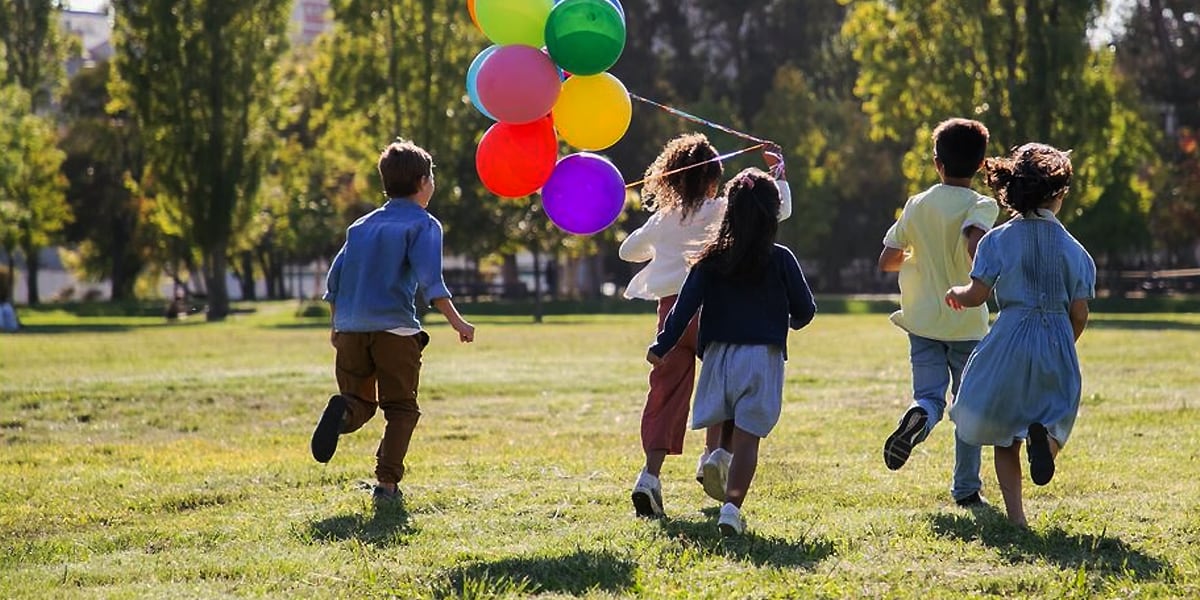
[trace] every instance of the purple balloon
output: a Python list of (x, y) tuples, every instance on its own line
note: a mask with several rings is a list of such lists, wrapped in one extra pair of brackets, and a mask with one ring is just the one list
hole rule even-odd
[(625, 183), (619, 170), (605, 158), (597, 154), (582, 152), (567, 156), (560, 160), (542, 190), (543, 206), (548, 217), (554, 224), (568, 233), (576, 235), (591, 235), (603, 230), (614, 223), (624, 209), (625, 199)]

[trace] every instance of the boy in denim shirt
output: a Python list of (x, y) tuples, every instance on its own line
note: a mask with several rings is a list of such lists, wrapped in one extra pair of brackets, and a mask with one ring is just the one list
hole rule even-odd
[(464, 320), (455, 307), (442, 276), (442, 230), (440, 222), (426, 211), (435, 189), (430, 153), (410, 142), (397, 142), (384, 149), (377, 165), (388, 200), (382, 207), (357, 220), (347, 230), (346, 241), (330, 266), (324, 298), (330, 305), (333, 316), (331, 342), (336, 351), (336, 378), (340, 392), (331, 398), (311, 438), (312, 455), (318, 462), (327, 463), (335, 453), (339, 435), (359, 430), (381, 408), (387, 423), (377, 453), (375, 502), (399, 500), (398, 483), (404, 475), (404, 460), (420, 414), (417, 396), (422, 350), (430, 340), (416, 314), (415, 300), (418, 289), (446, 318), (464, 344), (474, 340), (474, 326)]

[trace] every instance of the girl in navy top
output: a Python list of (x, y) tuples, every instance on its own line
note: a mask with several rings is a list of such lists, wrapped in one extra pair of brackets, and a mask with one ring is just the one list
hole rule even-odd
[(679, 295), (646, 359), (657, 365), (684, 333), (689, 322), (701, 307), (697, 351), (703, 362), (694, 402), (692, 428), (697, 429), (720, 424), (733, 454), (718, 525), (725, 536), (743, 533), (745, 524), (739, 512), (756, 469), (759, 443), (776, 425), (781, 411), (788, 329), (800, 329), (811, 321), (817, 307), (796, 257), (784, 246), (775, 244), (781, 200), (779, 188), (770, 175), (758, 169), (746, 169), (725, 186), (728, 206), (716, 237), (703, 248), (680, 290)]

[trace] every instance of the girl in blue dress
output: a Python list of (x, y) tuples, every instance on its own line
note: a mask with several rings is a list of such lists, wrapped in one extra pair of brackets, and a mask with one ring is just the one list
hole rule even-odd
[(1011, 211), (1015, 218), (985, 234), (979, 244), (969, 284), (948, 289), (945, 300), (954, 309), (982, 305), (993, 291), (1000, 311), (994, 325), (972, 353), (964, 369), (960, 389), (950, 413), (960, 438), (970, 444), (995, 446), (995, 468), (1009, 521), (1027, 527), (1022, 501), (1021, 442), (1026, 439), (1031, 478), (1036, 485), (1046, 485), (1054, 475), (1056, 455), (1069, 438), (1078, 411), (1081, 394), (1081, 375), (1075, 344), (1088, 322), (1088, 300), (1094, 297), (1096, 268), (1092, 259), (1080, 243), (1055, 218), (1069, 187), (1073, 171), (1068, 153), (1044, 144), (1030, 143), (1016, 148), (1009, 157), (985, 160), (986, 181), (1000, 203)]

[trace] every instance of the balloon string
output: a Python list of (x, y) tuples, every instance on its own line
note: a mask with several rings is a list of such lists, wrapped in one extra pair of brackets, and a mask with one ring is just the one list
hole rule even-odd
[(664, 105), (637, 95), (630, 92), (630, 98), (656, 107), (678, 117), (698, 123), (744, 139), (763, 144), (769, 144), (772, 142), (741, 132), (737, 131), (725, 126), (691, 114), (669, 106)]
[(738, 155), (751, 152), (767, 147), (771, 143), (767, 142), (763, 142), (754, 146), (722, 155), (714, 158), (687, 166), (671, 170), (646, 177), (640, 180), (626, 185), (627, 189), (633, 188), (651, 181), (663, 178), (714, 162), (719, 162)]

